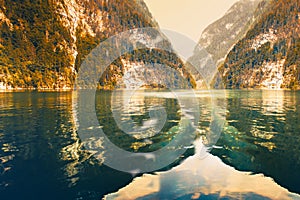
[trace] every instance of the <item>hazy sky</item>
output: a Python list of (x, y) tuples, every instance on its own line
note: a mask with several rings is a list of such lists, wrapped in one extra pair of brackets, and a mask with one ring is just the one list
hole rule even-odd
[(189, 37), (195, 41), (199, 39), (202, 31), (210, 24), (224, 15), (227, 10), (238, 0), (144, 0), (148, 6), (150, 11), (156, 20), (159, 24), (161, 28), (164, 28), (179, 32)]

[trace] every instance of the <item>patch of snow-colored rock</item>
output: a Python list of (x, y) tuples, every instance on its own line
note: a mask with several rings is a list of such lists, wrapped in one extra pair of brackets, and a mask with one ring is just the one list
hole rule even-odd
[(269, 32), (267, 33), (263, 33), (257, 36), (256, 37), (254, 40), (253, 45), (252, 43), (251, 48), (256, 50), (258, 49), (264, 44), (268, 42), (273, 43), (277, 41), (276, 30), (273, 29), (269, 29)]

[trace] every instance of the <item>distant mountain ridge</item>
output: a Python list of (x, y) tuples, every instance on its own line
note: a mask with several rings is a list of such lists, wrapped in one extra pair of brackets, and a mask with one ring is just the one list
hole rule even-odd
[[(198, 43), (198, 46), (195, 48), (193, 56), (189, 58), (188, 62), (192, 63), (194, 66), (202, 68), (207, 67), (207, 65), (217, 65), (213, 68), (217, 69), (217, 66), (223, 63), (227, 54), (233, 46), (236, 43), (244, 36), (250, 27), (257, 18), (264, 12), (268, 5), (269, 0), (240, 0), (233, 5), (225, 14), (225, 15), (207, 27), (202, 33)], [(199, 88), (204, 87), (201, 83), (201, 77), (195, 77), (200, 83)], [(215, 63), (207, 63), (207, 56), (210, 56), (210, 59)], [(208, 78), (211, 80), (213, 77)]]
[[(158, 26), (142, 0), (32, 0), (0, 0), (0, 87), (25, 88), (54, 89), (60, 89), (64, 88), (69, 89), (74, 85), (74, 81), (80, 66), (85, 57), (102, 41), (116, 34), (127, 30), (145, 27), (153, 27), (157, 29), (156, 34), (163, 38), (162, 43), (168, 47), (172, 46), (159, 31)], [(182, 76), (188, 80), (190, 86), (194, 85), (193, 79), (185, 68), (183, 62), (176, 56), (158, 49), (134, 51), (114, 61), (111, 65), (104, 73), (100, 80), (99, 88), (110, 89), (117, 87), (126, 87), (126, 84), (122, 83), (122, 78), (126, 71), (130, 70), (131, 66), (142, 66), (146, 63), (163, 63), (178, 71)]]

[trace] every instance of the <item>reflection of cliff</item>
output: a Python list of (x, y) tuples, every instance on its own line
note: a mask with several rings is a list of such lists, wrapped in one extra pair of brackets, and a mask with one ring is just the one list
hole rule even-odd
[(144, 95), (139, 94), (139, 92), (138, 91), (130, 90), (123, 90), (125, 91), (120, 91), (117, 93), (121, 96), (118, 95), (118, 99), (117, 97), (116, 100), (118, 102), (112, 102), (112, 109), (117, 106), (119, 107), (120, 106), (122, 107), (123, 113), (134, 113), (143, 115), (146, 112), (145, 99)]
[(262, 91), (262, 95), (263, 103), (262, 101), (263, 107), (263, 113), (266, 115), (284, 115), (284, 97), (285, 99), (284, 91), (280, 90), (276, 90), (272, 91), (268, 90), (264, 90)]
[[(230, 108), (234, 108), (239, 109), (242, 114), (238, 117), (244, 117), (248, 121), (243, 124), (243, 127), (238, 127), (240, 131), (245, 131), (250, 133), (253, 137), (258, 139), (254, 143), (260, 146), (266, 147), (270, 151), (276, 148), (276, 144), (270, 140), (279, 133), (273, 128), (273, 124), (278, 120), (284, 122), (286, 119), (284, 107), (285, 99), (284, 91), (271, 90), (261, 90), (263, 91), (252, 92), (250, 96), (246, 97), (248, 93), (245, 92), (245, 97), (240, 99), (240, 102), (234, 102), (235, 105), (231, 104)], [(237, 110), (232, 111), (237, 113)]]
[[(228, 105), (227, 124), (219, 140), (219, 144), (224, 149), (215, 149), (212, 151), (214, 155), (218, 155), (225, 163), (235, 167), (236, 169), (241, 170), (252, 171), (256, 173), (262, 173), (270, 175), (276, 182), (292, 191), (299, 192), (299, 173), (290, 169), (296, 169), (300, 167), (299, 147), (299, 108), (299, 94), (291, 91), (228, 91)], [(289, 168), (289, 173), (281, 173)]]
[[(257, 198), (284, 199), (300, 199), (300, 196), (290, 193), (285, 189), (276, 184), (271, 178), (264, 177), (263, 175), (253, 175), (247, 172), (240, 172), (226, 165), (218, 158), (212, 155), (208, 154), (204, 159), (200, 159), (200, 155), (197, 154), (188, 158), (180, 165), (174, 168), (169, 171), (158, 173), (154, 175), (144, 175), (141, 177), (137, 178), (127, 186), (121, 189), (117, 193), (107, 195), (105, 199), (136, 199), (140, 198), (151, 199), (162, 199), (166, 198), (171, 199), (177, 199), (181, 198), (188, 199), (197, 199), (201, 197), (217, 199), (222, 198), (240, 199), (248, 198), (252, 199)], [(204, 148), (198, 140), (196, 147), (198, 149)]]
[[(178, 112), (179, 106), (176, 99), (162, 98), (162, 92), (150, 92), (148, 93), (143, 90), (117, 90), (112, 93), (107, 92), (105, 96), (103, 93), (96, 96), (98, 100), (96, 110), (97, 108), (98, 119), (100, 124), (103, 128), (104, 133), (108, 136), (111, 141), (124, 149), (132, 150), (136, 151), (140, 149), (159, 148), (160, 142), (167, 141), (169, 137), (174, 137), (172, 131), (166, 134), (172, 127), (178, 124), (181, 115)], [(155, 140), (158, 144), (151, 146)], [(105, 116), (100, 113), (106, 113)]]
[(293, 105), (294, 102), (288, 102), (290, 105), (286, 104), (287, 98), (288, 97), (283, 90), (263, 90), (261, 91), (252, 92), (250, 93), (246, 92), (242, 92), (243, 98), (237, 98), (233, 95), (234, 99), (230, 99), (230, 106), (229, 106), (231, 113), (229, 118), (233, 118), (232, 120), (244, 118), (246, 121), (242, 125), (235, 122), (231, 123), (237, 127), (239, 131), (244, 131), (250, 133), (254, 137), (258, 139), (255, 143), (262, 146), (267, 148), (271, 151), (276, 148), (276, 144), (270, 140), (278, 134), (278, 132), (274, 127), (278, 123), (283, 123), (286, 119), (286, 106)]
[[(50, 149), (57, 151), (55, 152), (61, 161), (65, 163), (62, 169), (65, 177), (71, 184), (75, 184), (79, 179), (80, 170), (83, 168), (82, 164), (90, 158), (91, 154), (85, 151), (76, 132), (75, 121), (72, 114), (72, 93), (50, 93), (46, 95), (46, 99), (43, 93), (27, 93), (26, 95), (22, 96), (23, 93), (10, 94), (11, 97), (18, 96), (21, 98), (16, 98), (11, 102), (6, 102), (3, 105), (14, 107), (24, 112), (24, 121), (17, 119), (6, 122), (6, 127), (10, 125), (16, 127), (20, 126), (23, 130), (23, 134), (16, 134), (13, 141), (8, 141), (5, 148), (3, 148), (15, 153), (7, 158), (12, 158), (16, 155), (20, 156), (25, 160), (32, 160), (41, 155), (45, 155), (45, 158), (51, 158), (51, 153), (46, 151)], [(20, 140), (25, 142), (21, 145), (19, 144), (13, 145), (15, 142)], [(38, 127), (37, 124), (42, 124), (44, 127)], [(25, 123), (28, 128), (24, 127)], [(37, 143), (41, 145), (36, 145)]]
[[(69, 182), (69, 187), (76, 185), (80, 180), (80, 176), (85, 164), (94, 165), (101, 165), (103, 161), (104, 157), (101, 157), (102, 154), (97, 152), (97, 160), (93, 159), (94, 153), (85, 149), (87, 147), (93, 143), (93, 145), (100, 145), (101, 147), (101, 142), (99, 143), (100, 140), (86, 142), (84, 143), (81, 141), (77, 132), (77, 125), (78, 127), (77, 121), (78, 121), (76, 113), (76, 105), (74, 105), (74, 98), (76, 98), (76, 93), (68, 93), (70, 98), (68, 104), (66, 104), (67, 107), (68, 131), (65, 127), (65, 123), (61, 123), (61, 128), (60, 132), (69, 140), (68, 144), (62, 147), (59, 154), (61, 160), (67, 162), (63, 168), (64, 174)], [(63, 101), (62, 103), (61, 100), (59, 105), (63, 105)], [(96, 127), (90, 127), (92, 129)]]
[[(72, 116), (72, 93), (29, 93), (4, 93), (0, 94), (1, 110), (1, 114), (0, 127), (1, 131), (0, 138), (0, 171), (3, 166), (4, 173), (9, 177), (21, 173), (31, 174), (35, 174), (37, 169), (48, 171), (52, 173), (59, 174), (63, 176), (63, 172), (56, 168), (51, 168), (57, 161), (61, 162), (68, 161), (62, 168), (65, 172), (65, 176), (68, 177), (71, 182), (75, 182), (73, 178), (77, 175), (79, 164), (82, 160), (86, 160), (89, 155), (84, 153), (80, 146), (79, 139), (75, 131), (75, 125)], [(12, 179), (13, 184), (18, 184), (19, 177)], [(46, 172), (40, 175), (48, 178)], [(76, 160), (77, 156), (81, 159)], [(15, 164), (21, 162), (21, 165)], [(9, 170), (13, 171), (12, 175)], [(47, 162), (47, 166), (43, 165)]]

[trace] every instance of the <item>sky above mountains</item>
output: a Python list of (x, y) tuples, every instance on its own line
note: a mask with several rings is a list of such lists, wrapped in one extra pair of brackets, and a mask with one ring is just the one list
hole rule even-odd
[(183, 0), (144, 0), (146, 3), (150, 11), (159, 24), (161, 28), (169, 29), (178, 32), (187, 36), (197, 42), (199, 39), (202, 31), (210, 24), (223, 16), (226, 12), (237, 0)]

